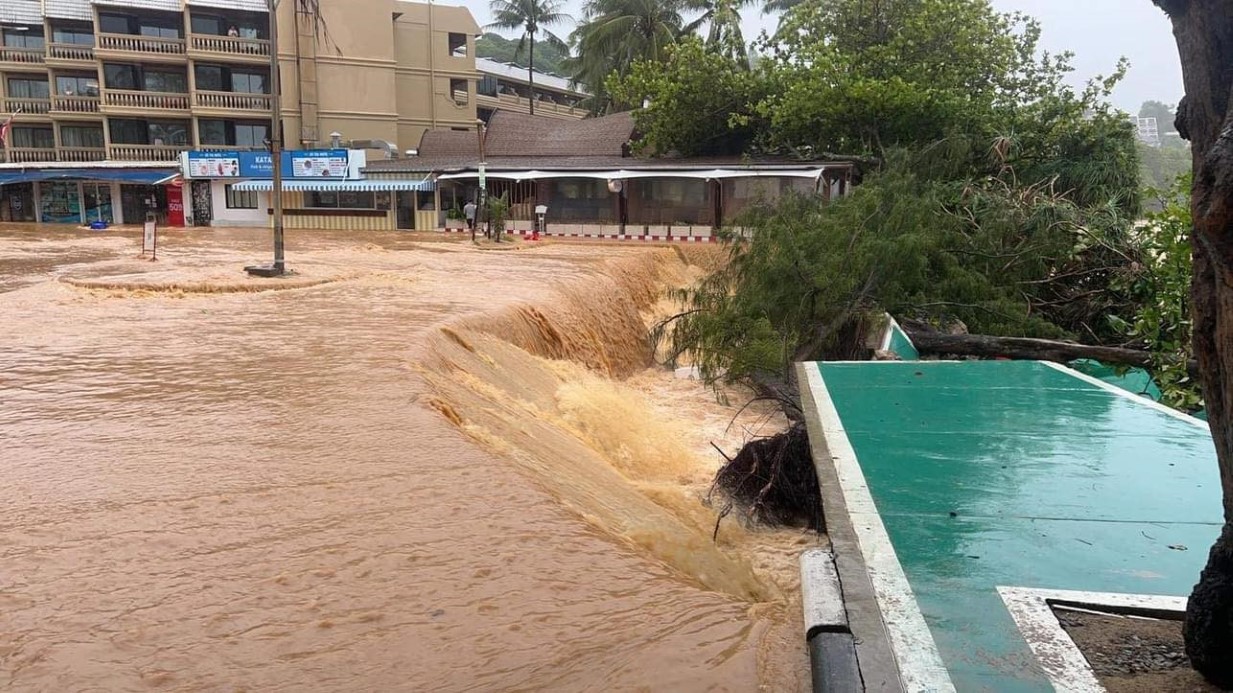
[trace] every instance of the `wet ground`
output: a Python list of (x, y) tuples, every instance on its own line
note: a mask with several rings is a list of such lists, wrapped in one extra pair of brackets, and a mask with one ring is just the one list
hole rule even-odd
[(660, 286), (695, 276), (675, 250), (559, 244), (496, 253), (430, 237), (296, 232), (288, 241), (289, 265), (317, 286), (255, 293), (241, 267), (270, 259), (266, 232), (251, 230), (174, 231), (161, 237), (158, 263), (140, 262), (137, 230), (100, 233), (28, 228), (0, 230), (0, 643), (0, 689), (16, 691), (149, 691), (804, 690), (807, 677), (793, 582), (795, 552), (816, 540), (798, 532), (753, 532), (727, 525), (713, 544), (714, 513), (701, 502), (716, 461), (712, 439), (731, 449), (765, 419), (751, 411), (729, 429), (732, 414), (699, 385), (648, 367), (636, 329), (655, 311)]

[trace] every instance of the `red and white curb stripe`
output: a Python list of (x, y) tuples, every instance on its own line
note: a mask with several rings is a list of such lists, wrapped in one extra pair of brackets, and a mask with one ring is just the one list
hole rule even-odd
[[(713, 243), (719, 240), (714, 236), (688, 236), (612, 234), (558, 233), (540, 233), (540, 237), (575, 238), (580, 238), (606, 240), (666, 242), (695, 243)], [(531, 236), (533, 232), (520, 230), (507, 230), (505, 235), (518, 235), (525, 238)], [(469, 233), (470, 229), (443, 229), (448, 233)]]

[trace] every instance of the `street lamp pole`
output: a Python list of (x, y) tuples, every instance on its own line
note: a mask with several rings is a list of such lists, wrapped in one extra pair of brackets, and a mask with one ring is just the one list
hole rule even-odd
[[(486, 211), (486, 155), (485, 150), (486, 130), (486, 126), (482, 119), (476, 119), (480, 159), (478, 166), (479, 203), (477, 213), (477, 224), (479, 218), (485, 218), (484, 214)], [(472, 228), (472, 240), (475, 240), (474, 225)]]
[(281, 84), (277, 13), (280, 0), (266, 0), (269, 18), (271, 109), (270, 153), (272, 160), (272, 180), (271, 197), (274, 249), (274, 260), (271, 266), (245, 267), (249, 274), (260, 276), (277, 276), (285, 274), (284, 214), (282, 194), (283, 184), (282, 154), (283, 146), (283, 134), (281, 112)]

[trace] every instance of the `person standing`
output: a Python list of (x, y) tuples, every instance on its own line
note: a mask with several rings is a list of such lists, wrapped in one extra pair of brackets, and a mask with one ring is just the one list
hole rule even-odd
[(472, 200), (466, 203), (463, 208), (463, 211), (469, 230), (474, 231), (475, 227), (477, 207), (474, 201)]

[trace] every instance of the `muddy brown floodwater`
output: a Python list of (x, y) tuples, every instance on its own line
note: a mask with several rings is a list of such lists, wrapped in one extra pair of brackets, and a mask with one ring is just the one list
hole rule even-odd
[(701, 502), (718, 459), (712, 440), (730, 451), (775, 417), (748, 410), (737, 419), (700, 385), (652, 367), (644, 338), (646, 322), (665, 310), (663, 288), (696, 279), (700, 260), (674, 249), (556, 244), (493, 252), (416, 235), (296, 233), (289, 239), (289, 264), (301, 272), (295, 282), (249, 280), (239, 268), (269, 256), (267, 234), (250, 229), (165, 233), (158, 263), (137, 262), (138, 231), (96, 233), (28, 227), (0, 229), (0, 687), (7, 691), (790, 691), (807, 689), (807, 660), (801, 644), (794, 556), (817, 539), (799, 531), (750, 531), (727, 519), (714, 542), (715, 511)]

